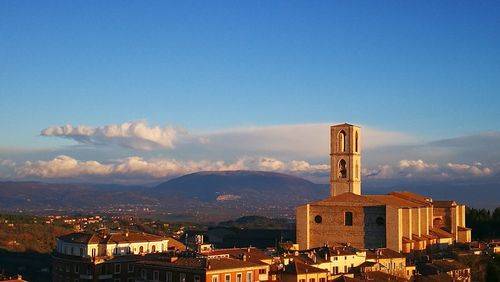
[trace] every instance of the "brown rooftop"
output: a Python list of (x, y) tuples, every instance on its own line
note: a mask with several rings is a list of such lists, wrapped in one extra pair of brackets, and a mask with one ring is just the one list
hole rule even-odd
[(434, 201), (433, 203), (434, 207), (438, 207), (442, 208), (455, 206), (458, 204), (454, 201)]
[(167, 238), (153, 234), (132, 232), (126, 233), (99, 234), (97, 233), (93, 234), (93, 233), (76, 232), (72, 233), (58, 237), (58, 239), (69, 243), (97, 244), (106, 244), (110, 243), (115, 244), (119, 243), (148, 242), (155, 242), (163, 240), (167, 240)]
[(210, 258), (215, 257), (219, 257), (227, 255), (227, 256), (232, 258), (241, 259), (244, 257), (249, 261), (255, 262), (259, 262), (264, 260), (268, 260), (273, 259), (264, 252), (254, 247), (247, 248), (238, 248), (218, 249), (202, 254)]
[(359, 195), (349, 192), (335, 196), (331, 197), (315, 202), (311, 203), (311, 205), (321, 205), (342, 206), (366, 206), (383, 205), (379, 202), (375, 201), (364, 195)]
[(213, 271), (235, 269), (244, 268), (259, 267), (263, 267), (263, 264), (257, 264), (257, 263), (230, 258), (207, 258), (191, 257), (167, 258), (158, 258), (142, 260), (137, 263), (147, 265), (153, 265), (166, 268), (171, 267), (192, 269), (209, 271)]
[(367, 250), (366, 253), (366, 259), (380, 259), (399, 258), (405, 258), (405, 256), (398, 252), (394, 250), (387, 248), (380, 248), (378, 249)]
[(309, 265), (306, 264), (296, 260), (292, 260), (294, 261), (290, 261), (290, 263), (284, 267), (284, 272), (290, 274), (297, 274), (316, 273), (323, 273), (328, 272), (328, 270), (322, 269)]

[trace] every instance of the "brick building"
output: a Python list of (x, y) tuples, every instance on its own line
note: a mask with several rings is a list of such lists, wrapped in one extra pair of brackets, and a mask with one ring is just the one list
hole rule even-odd
[(386, 195), (361, 195), (361, 167), (360, 128), (349, 124), (341, 124), (331, 127), (331, 165), (330, 188), (331, 194), (329, 198), (297, 207), (296, 212), (296, 234), (300, 249), (308, 249), (336, 243), (349, 243), (358, 248), (390, 248), (399, 252), (409, 252), (413, 250), (422, 250), (430, 246), (448, 245), (454, 242), (470, 242), (470, 229), (465, 227), (465, 207), (452, 201), (434, 201), (430, 198), (407, 192), (393, 192)]

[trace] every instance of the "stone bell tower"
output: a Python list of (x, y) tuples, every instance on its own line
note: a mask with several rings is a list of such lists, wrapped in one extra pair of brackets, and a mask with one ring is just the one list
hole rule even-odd
[(330, 195), (334, 196), (349, 192), (359, 195), (361, 194), (361, 182), (360, 143), (360, 127), (345, 123), (342, 124), (331, 126), (331, 155)]

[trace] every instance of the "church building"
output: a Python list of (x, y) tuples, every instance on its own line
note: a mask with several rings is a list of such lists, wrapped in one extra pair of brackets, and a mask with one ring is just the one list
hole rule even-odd
[(361, 165), (360, 128), (346, 123), (331, 127), (330, 162), (331, 166), (330, 183), (330, 197), (319, 201), (310, 203), (297, 207), (296, 212), (296, 223), (297, 241), (300, 249), (310, 249), (327, 245), (346, 244), (359, 248), (388, 248), (401, 252), (407, 253), (413, 250), (422, 250), (428, 247), (441, 247), (457, 242), (471, 242), (471, 230), (465, 227), (465, 205), (459, 205), (453, 201), (434, 201), (430, 198), (407, 192), (392, 192), (386, 195), (362, 195), (361, 190)]

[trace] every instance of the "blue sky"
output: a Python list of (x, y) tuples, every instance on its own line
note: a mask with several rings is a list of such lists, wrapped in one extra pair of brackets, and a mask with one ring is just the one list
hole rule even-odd
[[(275, 126), (314, 125), (348, 121), (385, 134), (377, 135), (395, 139), (403, 148), (382, 161), (395, 163), (409, 155), (416, 160), (423, 158), (414, 147), (408, 152), (408, 146), (425, 146), (432, 141), (498, 132), (500, 120), (500, 2), (493, 1), (168, 1), (0, 1), (0, 14), (0, 159), (19, 161), (51, 160), (60, 154), (79, 160), (95, 160), (104, 163), (133, 156), (144, 158), (173, 158), (187, 160), (234, 160), (244, 157), (298, 158), (315, 163), (322, 163), (319, 153), (306, 150), (305, 141), (300, 141), (302, 153), (295, 155), (266, 147), (233, 149), (221, 140), (219, 152), (209, 146), (192, 146), (194, 137), (171, 148), (161, 147), (145, 151), (100, 139), (85, 143), (70, 136), (46, 137), (39, 134), (46, 128), (63, 125), (100, 127), (147, 120), (148, 126), (183, 128), (197, 138), (229, 131), (234, 135), (239, 129), (258, 128), (258, 134), (267, 134)], [(441, 159), (429, 156), (435, 164), (454, 161), (472, 164), (487, 159), (492, 168), (497, 162), (486, 155), (461, 158), (440, 150)], [(367, 162), (373, 166), (384, 165), (379, 159), (386, 158), (381, 149), (379, 154), (372, 152)]]

